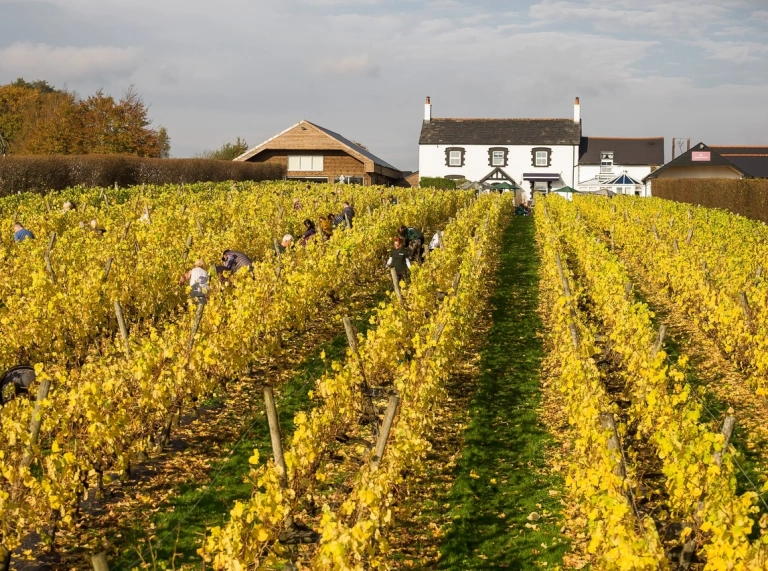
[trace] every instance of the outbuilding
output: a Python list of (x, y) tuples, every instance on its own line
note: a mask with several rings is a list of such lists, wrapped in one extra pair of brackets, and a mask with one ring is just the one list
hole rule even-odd
[(403, 175), (401, 171), (387, 162), (381, 159), (359, 144), (336, 133), (306, 120), (302, 120), (244, 153), (233, 160), (240, 161), (280, 164), (286, 171), (286, 179), (310, 182), (363, 184), (361, 185), (404, 185)]

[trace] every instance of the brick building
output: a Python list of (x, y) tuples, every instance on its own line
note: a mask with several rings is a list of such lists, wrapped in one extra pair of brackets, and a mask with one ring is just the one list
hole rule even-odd
[(338, 134), (306, 120), (303, 120), (244, 153), (233, 160), (242, 161), (280, 164), (285, 170), (287, 179), (314, 182), (340, 182), (370, 185), (404, 185), (402, 172), (393, 166), (374, 155), (366, 149)]

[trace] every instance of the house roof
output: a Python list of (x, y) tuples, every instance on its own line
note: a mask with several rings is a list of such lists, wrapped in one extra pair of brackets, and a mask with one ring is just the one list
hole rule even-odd
[(659, 166), (664, 164), (664, 137), (644, 138), (614, 138), (592, 137), (582, 137), (579, 152), (579, 165), (600, 165), (600, 152), (614, 152), (614, 165), (646, 165)]
[(448, 119), (438, 118), (423, 122), (420, 136), (419, 144), (492, 145), (578, 145), (581, 137), (581, 124), (569, 119)]
[(751, 176), (757, 178), (768, 178), (768, 146), (710, 146), (709, 148), (715, 151), (722, 156)]
[(238, 161), (245, 161), (255, 156), (268, 148), (273, 148), (270, 144), (284, 134), (301, 125), (309, 125), (322, 133), (332, 139), (354, 155), (368, 160), (377, 165), (394, 170), (400, 173), (398, 169), (359, 145), (337, 133), (306, 120), (302, 120), (247, 151), (233, 160)]
[(400, 170), (375, 155), (368, 150), (360, 146), (339, 134), (328, 129), (307, 121), (305, 121), (339, 142), (371, 160), (376, 164), (395, 170)]
[[(715, 150), (702, 143), (693, 146), (687, 151), (664, 165), (644, 178), (643, 181), (656, 178), (668, 169), (675, 167), (688, 167), (695, 166), (699, 167), (714, 166), (726, 166), (743, 175), (749, 177), (752, 175), (727, 158), (721, 155)], [(707, 151), (711, 154), (708, 161), (693, 161), (693, 153), (704, 152)]]

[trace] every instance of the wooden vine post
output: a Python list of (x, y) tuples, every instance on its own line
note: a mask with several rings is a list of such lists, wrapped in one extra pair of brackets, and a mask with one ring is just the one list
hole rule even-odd
[(374, 455), (371, 461), (372, 467), (374, 470), (378, 468), (385, 451), (388, 438), (399, 403), (399, 395), (390, 395), (388, 404), (377, 440)]
[(394, 268), (390, 268), (390, 272), (393, 284), (395, 294), (397, 298), (401, 305), (405, 302), (404, 301), (400, 288), (399, 281), (396, 270)]
[(31, 465), (33, 458), (33, 449), (37, 444), (42, 422), (42, 414), (41, 410), (42, 402), (47, 398), (50, 388), (51, 383), (50, 379), (45, 379), (41, 381), (38, 392), (29, 426), (30, 439), (28, 444), (25, 449), (21, 464), (23, 467), (27, 468)]
[[(288, 487), (288, 474), (283, 452), (281, 430), (272, 388), (265, 385), (264, 390), (265, 406), (267, 414), (269, 428), (274, 461), (278, 476), (281, 488), (286, 491)], [(293, 528), (293, 518), (290, 514), (285, 521), (286, 528)]]
[(662, 324), (659, 329), (657, 339), (653, 347), (652, 352), (652, 358), (654, 359), (661, 349), (662, 349), (667, 330), (667, 326), (664, 324)]
[(274, 462), (279, 476), (280, 484), (283, 489), (287, 489), (288, 485), (287, 475), (287, 467), (285, 462), (282, 444), (281, 430), (272, 387), (266, 385), (263, 390), (264, 395), (272, 448), (273, 452)]
[(190, 252), (193, 241), (193, 236), (189, 235), (186, 241), (185, 246), (185, 250), (183, 258), (185, 262), (187, 260)]
[(113, 263), (113, 259), (111, 256), (107, 261), (105, 265), (103, 280), (105, 281), (108, 279), (111, 269)]
[(124, 316), (121, 304), (118, 300), (115, 300), (114, 305), (115, 312), (119, 327), (120, 333), (124, 343), (126, 354), (130, 353), (129, 335)]
[(190, 336), (187, 347), (188, 357), (191, 352), (194, 345), (194, 340), (199, 328), (200, 324), (202, 320), (205, 304), (200, 302), (197, 307), (194, 319)]
[[(370, 388), (365, 371), (363, 361), (358, 348), (356, 335), (353, 327), (351, 321), (348, 316), (343, 316), (343, 323), (348, 343), (350, 348), (357, 359), (363, 381), (363, 388), (367, 398), (366, 405), (368, 410), (364, 414), (377, 418), (377, 411), (371, 393)], [(372, 423), (373, 429), (375, 436), (378, 429), (375, 423)]]
[(107, 555), (105, 551), (101, 552), (93, 555), (92, 556), (91, 560), (94, 571), (109, 571), (109, 567), (107, 559)]

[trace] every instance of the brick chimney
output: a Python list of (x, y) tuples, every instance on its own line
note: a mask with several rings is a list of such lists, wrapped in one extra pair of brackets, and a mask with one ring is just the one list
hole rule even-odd
[(576, 123), (580, 123), (581, 119), (580, 102), (579, 97), (575, 97), (574, 110), (574, 122)]
[(428, 95), (425, 102), (424, 117), (425, 122), (426, 121), (431, 121), (431, 103), (430, 98)]

